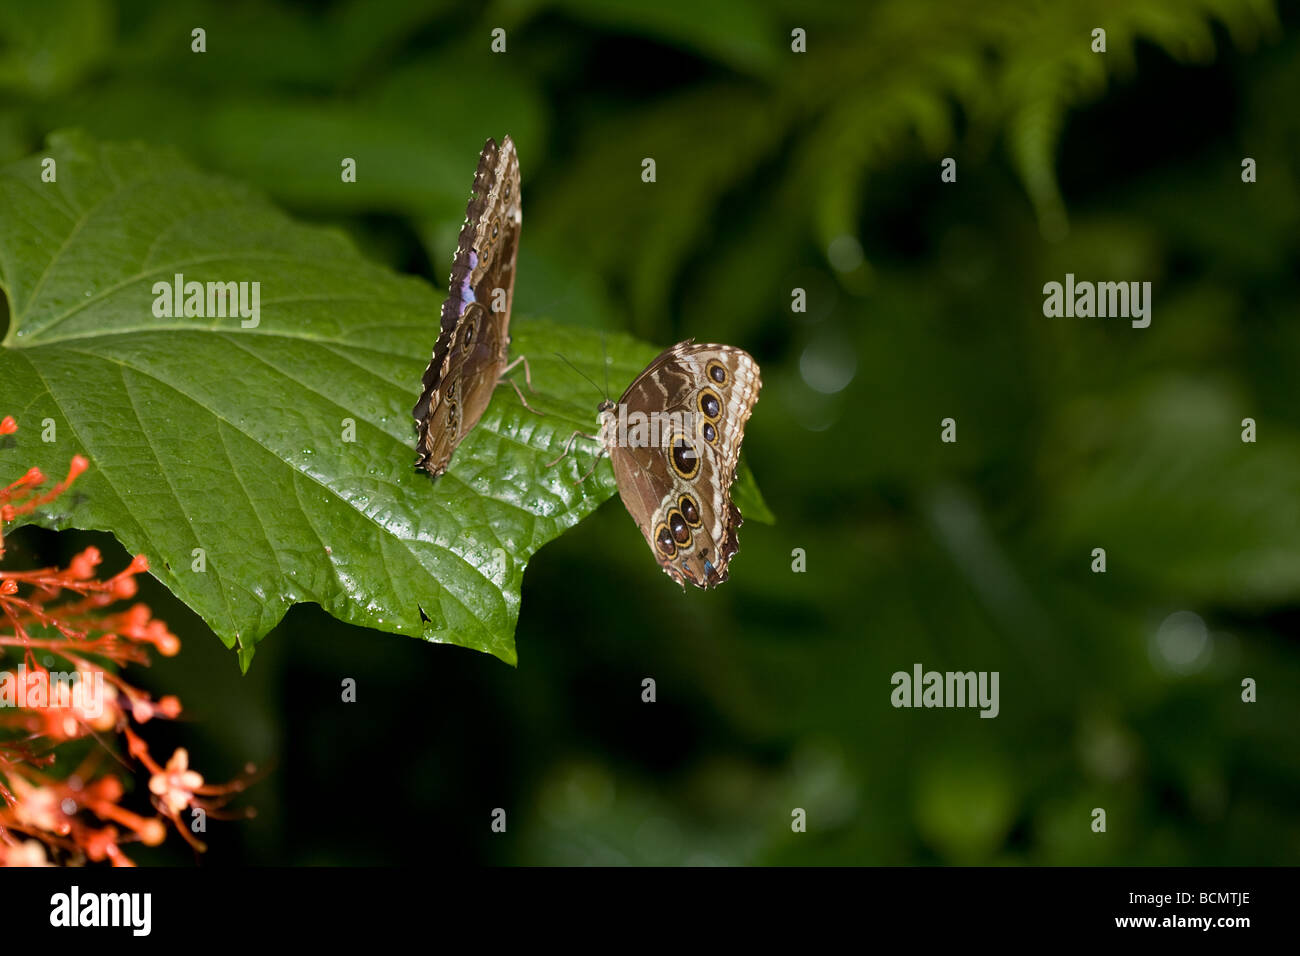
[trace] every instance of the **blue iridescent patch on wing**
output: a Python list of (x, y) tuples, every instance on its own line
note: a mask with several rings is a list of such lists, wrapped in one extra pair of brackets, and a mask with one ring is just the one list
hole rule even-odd
[(463, 314), (468, 305), (476, 301), (474, 293), (471, 285), (471, 277), (473, 270), (478, 266), (478, 258), (476, 252), (472, 249), (469, 250), (469, 269), (462, 281), (461, 294), (461, 314)]

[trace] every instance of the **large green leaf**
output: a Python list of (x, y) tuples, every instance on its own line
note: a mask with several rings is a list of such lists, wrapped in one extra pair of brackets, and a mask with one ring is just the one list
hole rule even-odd
[[(595, 377), (607, 348), (611, 383), (628, 382), (656, 352), (655, 346), (538, 320), (514, 322), (514, 351), (531, 357), (535, 415), (504, 387), (438, 483), (414, 471), (411, 408), (436, 330), (437, 294), (426, 283), (372, 265), (335, 231), (298, 225), (246, 187), (199, 172), (169, 151), (98, 143), (71, 133), (53, 137), (47, 154), (57, 161), (57, 182), (42, 182), (40, 155), (0, 170), (0, 283), (11, 317), (0, 353), (0, 410), (19, 419), (20, 432), (0, 445), (0, 474), (17, 474), (31, 465), (59, 475), (76, 452), (92, 463), (74, 490), (34, 517), (45, 525), (106, 530), (150, 559), (152, 573), (205, 619), (247, 667), (256, 644), (295, 602), (314, 602), (349, 623), (476, 648), (512, 663), (524, 564), (537, 549), (588, 514), (616, 490), (607, 461), (579, 484), (591, 461), (590, 446), (552, 468), (545, 467), (573, 430), (594, 431), (597, 393), (552, 353), (560, 352)], [(260, 317), (255, 328), (233, 318), (158, 318), (153, 285), (179, 273), (188, 281), (260, 282)], [(746, 474), (738, 492), (760, 520), (767, 512)]]

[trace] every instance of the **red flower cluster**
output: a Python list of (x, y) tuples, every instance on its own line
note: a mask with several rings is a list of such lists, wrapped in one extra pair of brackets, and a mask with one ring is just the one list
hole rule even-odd
[[(189, 768), (186, 749), (177, 749), (164, 767), (156, 762), (135, 728), (156, 717), (175, 718), (181, 711), (180, 701), (172, 695), (156, 700), (123, 679), (116, 669), (127, 663), (149, 664), (149, 646), (170, 657), (179, 651), (180, 641), (143, 603), (113, 607), (137, 595), (136, 576), (148, 570), (146, 557), (138, 554), (125, 569), (103, 580), (95, 577), (102, 556), (93, 546), (75, 556), (66, 567), (17, 572), (0, 570), (0, 865), (50, 865), (110, 861), (115, 865), (133, 865), (121, 847), (134, 841), (153, 846), (165, 841), (168, 820), (197, 851), (205, 849), (182, 814), (189, 810), (191, 821), (215, 814), (249, 782), (247, 777), (222, 786), (206, 785), (202, 776)], [(86, 459), (73, 457), (66, 477), (43, 494), (38, 491), (47, 478), (35, 467), (0, 491), (0, 559), (4, 559), (4, 525), (57, 498), (88, 468)], [(123, 807), (122, 760), (107, 746), (108, 735), (122, 735), (129, 755), (151, 772), (149, 787), (156, 815), (142, 816)], [(96, 745), (73, 768), (64, 766), (71, 742), (94, 736)], [(18, 430), (12, 416), (0, 420), (0, 437)], [(21, 658), (17, 665), (4, 661), (10, 651)]]

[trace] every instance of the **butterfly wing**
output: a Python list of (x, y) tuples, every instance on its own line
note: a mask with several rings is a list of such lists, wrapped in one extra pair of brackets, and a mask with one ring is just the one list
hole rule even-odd
[(508, 330), (521, 222), (520, 176), (517, 154), (512, 140), (507, 135), (500, 147), (489, 138), (481, 154), (448, 284), (448, 295), (442, 306), (440, 332), (424, 376), (422, 393), (412, 412), (418, 431), (418, 464), (435, 476), (444, 473), (459, 441), (475, 426), (486, 409), (507, 360), (509, 340)]
[(663, 570), (679, 583), (708, 588), (727, 580), (729, 560), (737, 553), (741, 514), (730, 498), (744, 431), (762, 384), (758, 365), (744, 350), (725, 345), (695, 344), (689, 340), (664, 351), (642, 372), (620, 399), (628, 422), (638, 413), (652, 421), (657, 414), (660, 427), (650, 429), (650, 446), (635, 447), (605, 434), (620, 494)]

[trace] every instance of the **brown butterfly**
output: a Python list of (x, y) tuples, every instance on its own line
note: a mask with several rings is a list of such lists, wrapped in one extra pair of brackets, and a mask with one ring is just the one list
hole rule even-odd
[(688, 339), (662, 352), (629, 386), (617, 404), (607, 399), (598, 406), (602, 449), (609, 454), (622, 500), (664, 571), (678, 583), (710, 588), (728, 579), (728, 561), (738, 552), (738, 530), (743, 518), (730, 497), (745, 427), (762, 386), (758, 365), (746, 351), (727, 345), (697, 344)]
[[(488, 139), (481, 153), (450, 276), (447, 297), (442, 307), (440, 332), (423, 379), (423, 391), (412, 412), (418, 431), (418, 465), (435, 477), (444, 473), (457, 446), (481, 418), (503, 376), (522, 360), (531, 387), (527, 363), (522, 357), (508, 365), (509, 323), (521, 222), (520, 178), (518, 158), (511, 138), (507, 135), (499, 148), (493, 139)], [(522, 392), (510, 381), (524, 403)]]

